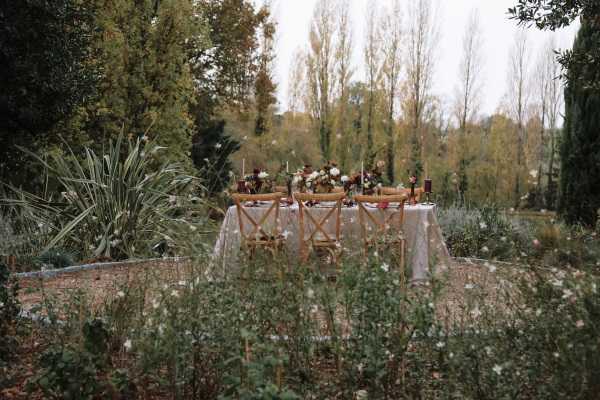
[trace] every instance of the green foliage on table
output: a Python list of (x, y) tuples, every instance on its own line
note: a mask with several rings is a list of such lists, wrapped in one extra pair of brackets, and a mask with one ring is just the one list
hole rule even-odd
[[(569, 70), (568, 81), (565, 91), (565, 126), (560, 150), (561, 158), (561, 165), (559, 211), (567, 223), (581, 223), (591, 227), (595, 225), (600, 207), (600, 137), (597, 133), (600, 129), (600, 115), (597, 111), (600, 107), (600, 88), (588, 85), (588, 80), (593, 79), (597, 81), (600, 77), (600, 67), (591, 63), (574, 66)], [(600, 42), (600, 24), (589, 23), (584, 21), (577, 36), (574, 46), (574, 51), (585, 52), (594, 48), (597, 49)]]

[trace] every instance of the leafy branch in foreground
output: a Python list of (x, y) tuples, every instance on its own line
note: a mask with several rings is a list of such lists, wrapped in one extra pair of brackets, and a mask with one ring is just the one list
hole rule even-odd
[(56, 181), (59, 189), (53, 194), (38, 195), (8, 186), (15, 196), (0, 200), (0, 204), (19, 208), (43, 230), (47, 230), (50, 234), (43, 252), (59, 244), (66, 244), (72, 249), (77, 249), (83, 254), (119, 259), (148, 252), (153, 245), (160, 242), (164, 243), (163, 249), (174, 246), (178, 232), (196, 231), (196, 226), (183, 218), (201, 206), (200, 199), (192, 196), (199, 188), (197, 180), (183, 172), (180, 165), (167, 162), (157, 165), (156, 154), (165, 148), (138, 140), (125, 144), (121, 134), (117, 139), (109, 143), (106, 155), (100, 155), (89, 149), (85, 149), (85, 157), (78, 157), (69, 148), (69, 158), (50, 153), (46, 158), (23, 150), (38, 161), (48, 172), (51, 181)]

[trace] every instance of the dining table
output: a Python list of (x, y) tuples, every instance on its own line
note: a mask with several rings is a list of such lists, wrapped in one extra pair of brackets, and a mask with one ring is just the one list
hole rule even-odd
[[(406, 244), (406, 261), (412, 272), (411, 281), (425, 281), (429, 279), (432, 271), (431, 267), (440, 263), (446, 263), (449, 259), (449, 253), (444, 241), (439, 223), (437, 219), (435, 204), (416, 204), (414, 205), (405, 205), (402, 230)], [(214, 272), (225, 274), (229, 271), (240, 266), (241, 262), (241, 255), (242, 235), (240, 231), (239, 215), (234, 204), (227, 209), (213, 251), (213, 258)], [(297, 203), (290, 204), (282, 202), (280, 206), (277, 221), (272, 211), (273, 222), (265, 221), (267, 225), (276, 223), (287, 250), (287, 254), (293, 257), (299, 255), (300, 249), (300, 230), (299, 207)], [(362, 251), (363, 247), (362, 229), (359, 217), (359, 207), (356, 204), (342, 207), (340, 216), (341, 244), (343, 253), (352, 255)], [(269, 208), (269, 204), (258, 204), (243, 208), (255, 221), (259, 221)], [(332, 207), (315, 205), (311, 211), (318, 217), (320, 213), (324, 216)], [(334, 230), (335, 222), (332, 217), (327, 222)], [(244, 224), (244, 231), (252, 227), (248, 224)], [(394, 212), (392, 208), (385, 212)]]

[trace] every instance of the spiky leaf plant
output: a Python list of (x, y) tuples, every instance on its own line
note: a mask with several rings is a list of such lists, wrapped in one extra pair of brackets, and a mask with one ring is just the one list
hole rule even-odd
[(148, 252), (152, 245), (162, 241), (172, 248), (178, 233), (196, 231), (196, 226), (184, 218), (195, 207), (201, 206), (198, 198), (192, 198), (192, 194), (200, 188), (197, 179), (185, 174), (180, 165), (167, 162), (160, 163), (155, 155), (165, 148), (143, 140), (125, 141), (120, 134), (117, 139), (109, 143), (106, 154), (100, 155), (90, 149), (85, 149), (85, 156), (79, 158), (69, 149), (67, 158), (53, 153), (44, 158), (29, 152), (48, 172), (50, 179), (56, 181), (60, 189), (53, 194), (38, 195), (10, 187), (15, 195), (12, 199), (3, 199), (4, 205), (21, 207), (26, 215), (40, 227), (52, 233), (42, 253), (58, 245), (95, 257), (106, 257), (118, 259), (140, 255)]

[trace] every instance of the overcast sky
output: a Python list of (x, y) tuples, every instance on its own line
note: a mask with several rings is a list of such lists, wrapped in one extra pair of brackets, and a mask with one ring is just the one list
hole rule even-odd
[[(506, 10), (515, 4), (517, 0), (435, 0), (439, 8), (440, 40), (434, 82), (434, 93), (442, 98), (446, 103), (450, 102), (456, 85), (461, 52), (461, 43), (467, 19), (472, 9), (478, 8), (483, 29), (485, 66), (483, 70), (484, 92), (482, 100), (482, 113), (491, 114), (496, 110), (505, 92), (509, 49), (517, 29), (515, 21), (507, 19)], [(287, 104), (288, 76), (294, 50), (307, 48), (309, 26), (314, 6), (317, 0), (275, 0), (274, 13), (278, 26), (276, 53), (276, 78), (278, 86), (278, 101), (280, 109), (285, 109)], [(354, 42), (354, 66), (357, 71), (353, 79), (363, 79), (363, 41), (367, 0), (351, 0)], [(534, 28), (529, 28), (532, 62), (551, 33), (541, 32)], [(555, 34), (558, 45), (562, 48), (571, 47), (578, 26), (574, 25)], [(383, 6), (391, 0), (376, 0)], [(420, 0), (403, 0), (407, 2)], [(259, 4), (262, 0), (254, 0)]]

